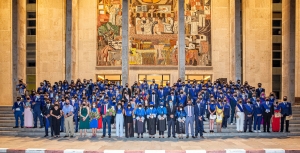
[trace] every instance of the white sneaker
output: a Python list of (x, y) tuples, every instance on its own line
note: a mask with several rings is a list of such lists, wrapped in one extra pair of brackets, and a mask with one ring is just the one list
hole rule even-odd
[(258, 130), (259, 133), (262, 133), (260, 132), (262, 131)]
[(257, 133), (256, 129), (255, 131), (254, 129), (254, 133)]
[(229, 124), (232, 125), (233, 125), (233, 123)]

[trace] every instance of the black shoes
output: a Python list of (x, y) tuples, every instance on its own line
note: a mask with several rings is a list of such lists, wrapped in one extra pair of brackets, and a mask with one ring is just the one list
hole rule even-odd
[(187, 140), (189, 137), (190, 136), (186, 136)]
[(63, 137), (65, 138), (70, 137), (66, 135), (66, 136)]
[(18, 128), (18, 126), (14, 126), (13, 128)]
[(108, 138), (111, 138), (111, 135), (109, 135)]
[(194, 136), (192, 136), (192, 138), (197, 138)]
[(46, 137), (48, 137), (48, 135), (43, 136)]

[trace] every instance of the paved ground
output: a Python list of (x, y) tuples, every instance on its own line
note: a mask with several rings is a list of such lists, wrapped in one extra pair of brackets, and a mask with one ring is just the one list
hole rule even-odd
[(20, 149), (35, 148), (42, 148), (48, 150), (58, 150), (73, 149), (96, 150), (214, 150), (235, 149), (256, 150), (276, 148), (276, 149), (293, 150), (300, 150), (300, 137), (269, 138), (247, 138), (245, 137), (225, 138), (187, 139), (180, 140), (176, 139), (157, 139), (159, 138), (151, 139), (147, 138), (141, 139), (134, 138), (128, 139), (120, 139), (114, 138), (110, 139), (106, 138), (105, 139), (97, 138), (77, 138), (77, 137), (68, 139), (62, 138), (58, 139), (54, 139), (37, 137), (24, 137), (4, 136), (0, 136), (0, 148)]

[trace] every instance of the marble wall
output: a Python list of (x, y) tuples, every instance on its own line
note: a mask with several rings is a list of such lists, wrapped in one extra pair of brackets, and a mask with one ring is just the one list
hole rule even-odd
[(295, 43), (296, 41), (295, 56), (295, 97), (300, 97), (300, 0), (296, 0), (296, 28), (295, 32), (296, 36)]
[(36, 83), (38, 87), (40, 82), (46, 79), (52, 82), (65, 79), (65, 28), (66, 0), (38, 0), (37, 3), (37, 10), (36, 43)]
[(272, 0), (245, 0), (242, 7), (243, 11), (243, 80), (248, 82), (251, 85), (257, 87), (257, 83), (262, 83), (262, 86), (266, 89), (266, 93), (269, 94), (272, 89), (272, 32), (271, 34), (272, 26)]
[(11, 105), (13, 100), (13, 96), (12, 94), (15, 89), (12, 84), (12, 63), (13, 65), (12, 58), (12, 7), (12, 1), (4, 0), (0, 0), (0, 30), (0, 49), (1, 53), (0, 64), (0, 92), (0, 105)]

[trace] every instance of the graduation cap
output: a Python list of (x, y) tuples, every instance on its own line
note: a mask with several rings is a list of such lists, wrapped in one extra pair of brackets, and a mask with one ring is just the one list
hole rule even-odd
[(154, 102), (150, 102), (149, 104), (153, 106), (154, 104)]

